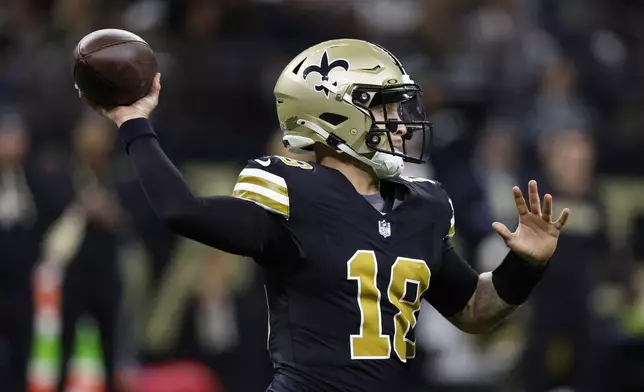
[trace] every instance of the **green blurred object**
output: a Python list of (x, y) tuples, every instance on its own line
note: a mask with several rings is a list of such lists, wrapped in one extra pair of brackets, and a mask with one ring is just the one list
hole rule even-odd
[[(36, 327), (31, 362), (31, 380), (39, 383), (53, 384), (57, 381), (60, 368), (60, 343), (58, 330), (51, 325), (59, 320), (50, 320), (39, 323)], [(68, 378), (72, 373), (81, 374), (83, 379), (102, 380), (102, 351), (98, 329), (91, 318), (83, 317), (77, 324), (73, 355), (70, 361)]]

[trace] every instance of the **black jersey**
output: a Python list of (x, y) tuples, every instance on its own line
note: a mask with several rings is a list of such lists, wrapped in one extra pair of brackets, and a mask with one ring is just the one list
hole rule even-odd
[(265, 282), (269, 314), (269, 351), (278, 373), (269, 391), (344, 391), (361, 392), (394, 391), (416, 353), (414, 330), (422, 299), (426, 299), (444, 315), (450, 316), (464, 307), (475, 289), (476, 274), (467, 266), (445, 266), (445, 252), (451, 250), (448, 240), (454, 233), (454, 215), (450, 200), (438, 182), (420, 178), (403, 178), (381, 182), (381, 189), (405, 200), (385, 214), (375, 209), (339, 171), (324, 166), (277, 156), (251, 160), (241, 173), (234, 190), (234, 196), (254, 203), (280, 217), (273, 243), (255, 258), (265, 269)]
[(374, 392), (397, 391), (416, 350), (414, 332), (421, 299), (425, 299), (446, 317), (453, 315), (465, 306), (475, 290), (479, 277), (448, 243), (454, 232), (454, 214), (448, 197), (439, 183), (419, 178), (404, 178), (381, 182), (381, 188), (392, 204), (384, 215), (375, 209), (340, 172), (327, 167), (280, 157), (270, 157), (253, 160), (241, 171), (233, 196), (198, 197), (194, 195), (181, 175), (163, 152), (147, 119), (132, 119), (120, 126), (120, 134), (150, 205), (160, 219), (175, 233), (228, 252), (252, 257), (264, 267), (270, 326), (268, 347), (277, 372), (268, 392)]

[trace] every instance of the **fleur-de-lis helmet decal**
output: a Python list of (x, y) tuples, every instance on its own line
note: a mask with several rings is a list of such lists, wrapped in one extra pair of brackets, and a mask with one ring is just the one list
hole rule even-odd
[[(322, 81), (329, 81), (329, 75), (332, 70), (336, 68), (341, 68), (348, 72), (350, 66), (347, 60), (341, 59), (337, 59), (329, 63), (328, 52), (325, 50), (322, 56), (320, 65), (312, 65), (305, 68), (302, 75), (304, 80), (312, 73), (318, 73), (321, 77)], [(329, 94), (329, 90), (321, 84), (314, 86), (315, 90), (319, 92), (323, 92), (328, 99)], [(337, 81), (332, 83), (333, 86), (337, 86)]]

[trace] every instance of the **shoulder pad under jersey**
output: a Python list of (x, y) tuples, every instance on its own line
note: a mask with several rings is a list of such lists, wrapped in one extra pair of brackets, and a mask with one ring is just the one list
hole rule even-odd
[(258, 205), (271, 212), (281, 215), (287, 219), (290, 217), (290, 206), (288, 188), (289, 171), (296, 170), (312, 170), (313, 166), (306, 162), (280, 156), (269, 156), (265, 157), (249, 160), (246, 166), (240, 173), (233, 191), (233, 196), (253, 202)]

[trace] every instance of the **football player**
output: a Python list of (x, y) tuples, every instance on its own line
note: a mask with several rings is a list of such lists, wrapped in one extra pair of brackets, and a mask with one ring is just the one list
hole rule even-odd
[(239, 175), (232, 197), (196, 197), (162, 150), (148, 118), (158, 103), (160, 80), (158, 75), (148, 96), (128, 107), (94, 108), (115, 123), (151, 206), (162, 220), (178, 234), (231, 253), (250, 256), (264, 268), (269, 318), (268, 349), (276, 370), (269, 392), (396, 391), (416, 353), (414, 330), (423, 298), (460, 329), (469, 333), (485, 333), (525, 301), (544, 272), (556, 246), (558, 236), (570, 213), (566, 208), (555, 222), (551, 218), (553, 197), (545, 195), (542, 207), (535, 181), (528, 183), (529, 207), (518, 186), (513, 188), (519, 224), (514, 233), (498, 221), (493, 225), (510, 250), (497, 269), (478, 275), (455, 251), (450, 242), (455, 230), (453, 205), (440, 183), (428, 179), (400, 177), (405, 162), (423, 162), (425, 157), (408, 154), (407, 141), (419, 138), (422, 145), (431, 128), (421, 106), (421, 90), (392, 53), (377, 45), (359, 40), (343, 39), (321, 43), (302, 52), (283, 71), (275, 87), (277, 114), (284, 134), (283, 143), (293, 152), (314, 151), (316, 162), (305, 162), (278, 156), (269, 156), (251, 160)]

